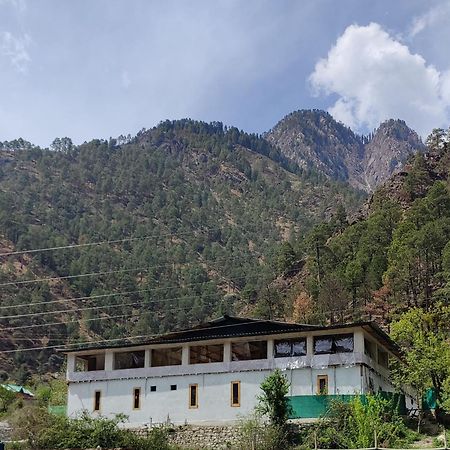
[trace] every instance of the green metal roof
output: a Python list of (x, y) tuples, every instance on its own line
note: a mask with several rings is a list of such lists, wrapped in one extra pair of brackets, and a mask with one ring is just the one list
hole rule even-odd
[(34, 398), (34, 394), (30, 391), (24, 387), (19, 385), (11, 384), (1, 384), (1, 388), (2, 387), (10, 391), (17, 393), (21, 393), (29, 396), (33, 396)]

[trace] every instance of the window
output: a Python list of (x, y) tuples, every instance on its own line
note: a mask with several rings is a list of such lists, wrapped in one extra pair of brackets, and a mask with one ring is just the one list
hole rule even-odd
[(364, 352), (369, 358), (374, 359), (375, 353), (375, 344), (372, 342), (366, 339), (364, 339)]
[(267, 359), (267, 341), (250, 341), (246, 342), (238, 342), (232, 343), (231, 349), (232, 355), (232, 361), (237, 361), (259, 359)]
[(317, 378), (317, 394), (320, 395), (328, 395), (328, 375), (319, 375)]
[(234, 407), (239, 407), (240, 405), (240, 381), (234, 381), (232, 382), (231, 383), (231, 406)]
[(95, 391), (94, 398), (94, 411), (100, 411), (101, 403), (101, 391)]
[(177, 390), (177, 386), (175, 383), (174, 385), (170, 385), (170, 390), (173, 391)]
[(189, 385), (189, 408), (198, 408), (198, 385), (196, 384), (193, 384)]
[(314, 354), (329, 354), (340, 353), (353, 352), (354, 347), (354, 343), (353, 334), (342, 334), (344, 335), (322, 336), (318, 336), (314, 337)]
[(378, 352), (378, 364), (381, 366), (385, 368), (389, 368), (389, 360), (388, 353), (384, 351), (379, 349)]
[(302, 356), (306, 356), (306, 338), (296, 338), (294, 339), (276, 340), (274, 343), (274, 354), (275, 358), (283, 357)]
[(145, 359), (145, 351), (132, 351), (130, 352), (120, 352), (114, 353), (114, 369), (117, 370), (124, 369), (143, 368)]
[(170, 348), (152, 349), (151, 360), (151, 367), (169, 366), (176, 365), (181, 365), (182, 361), (182, 347), (172, 347)]
[(81, 372), (101, 370), (105, 369), (105, 354), (100, 354), (98, 355), (80, 355), (76, 356), (75, 366), (75, 370)]
[(156, 387), (157, 386), (153, 385), (150, 387), (150, 391), (152, 392), (156, 392)]
[(224, 346), (221, 344), (217, 345), (209, 345), (191, 346), (189, 350), (189, 363), (192, 364), (204, 363), (219, 362), (223, 362)]
[(141, 389), (139, 388), (134, 388), (133, 391), (133, 409), (140, 409), (140, 399)]

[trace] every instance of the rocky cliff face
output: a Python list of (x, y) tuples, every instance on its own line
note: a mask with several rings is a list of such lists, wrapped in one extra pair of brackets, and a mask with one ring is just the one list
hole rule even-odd
[(374, 134), (372, 138), (364, 147), (364, 156), (361, 162), (364, 170), (364, 181), (369, 191), (373, 191), (377, 187), (385, 182), (393, 173), (397, 173), (402, 167), (407, 158), (418, 151), (423, 151), (424, 147), (417, 133), (410, 129), (404, 121), (391, 119), (381, 124)]
[(304, 168), (314, 169), (333, 179), (347, 181), (354, 187), (371, 192), (402, 167), (403, 162), (413, 153), (424, 150), (424, 146), (417, 134), (407, 126), (405, 122), (400, 120), (389, 120), (381, 124), (379, 128), (368, 137), (358, 136), (349, 128), (334, 120), (332, 116), (326, 112), (318, 110), (302, 110), (290, 114), (283, 119), (270, 131), (266, 135), (266, 139), (278, 147), (288, 157)]

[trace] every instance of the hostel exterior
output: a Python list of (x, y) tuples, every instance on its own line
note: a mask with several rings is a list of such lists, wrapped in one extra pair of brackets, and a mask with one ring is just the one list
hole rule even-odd
[(241, 416), (250, 413), (257, 401), (262, 380), (276, 368), (283, 370), (291, 385), (289, 395), (294, 412), (293, 418), (314, 419), (323, 413), (328, 401), (336, 397), (348, 399), (356, 395), (378, 392), (392, 393), (394, 389), (389, 379), (389, 361), (399, 355), (397, 345), (373, 322), (362, 322), (324, 327), (262, 320), (248, 319), (225, 316), (214, 321), (183, 331), (171, 333), (142, 342), (117, 346), (94, 348), (89, 346), (67, 349), (68, 415), (75, 416), (85, 410), (94, 415), (113, 416), (119, 413), (128, 415), (130, 427), (140, 427), (146, 424), (170, 421), (175, 424), (223, 424), (233, 422)]

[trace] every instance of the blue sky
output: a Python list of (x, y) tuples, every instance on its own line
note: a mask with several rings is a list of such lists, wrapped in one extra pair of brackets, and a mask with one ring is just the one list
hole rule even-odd
[(265, 132), (290, 111), (306, 108), (324, 108), (357, 131), (364, 133), (391, 117), (404, 119), (424, 137), (434, 126), (447, 127), (450, 123), (450, 1), (414, 0), (379, 1), (367, 0), (216, 0), (160, 0), (0, 0), (0, 141), (21, 137), (47, 147), (55, 137), (69, 136), (77, 143), (94, 138), (108, 138), (152, 127), (161, 120), (188, 117), (209, 121), (216, 120), (253, 132)]

